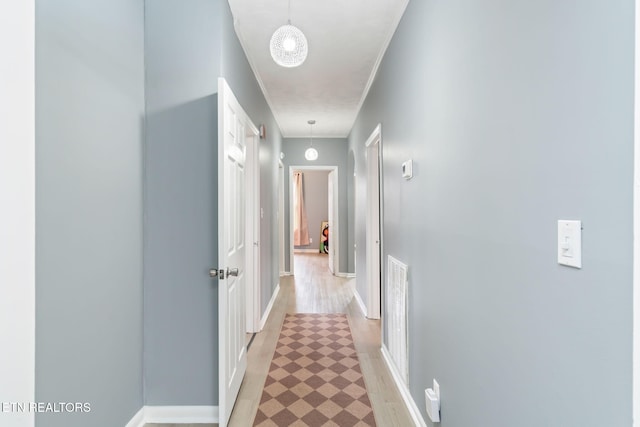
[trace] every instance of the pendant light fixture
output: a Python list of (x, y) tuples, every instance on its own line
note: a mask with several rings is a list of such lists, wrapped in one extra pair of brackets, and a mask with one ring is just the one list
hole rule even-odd
[(313, 130), (312, 132), (313, 126), (316, 122), (315, 120), (308, 120), (308, 124), (310, 125), (310, 146), (305, 152), (305, 156), (306, 160), (310, 161), (314, 161), (318, 158), (318, 154), (317, 150), (313, 148)]
[(305, 61), (308, 51), (307, 39), (301, 30), (291, 24), (290, 15), (290, 5), (291, 1), (289, 0), (288, 19), (287, 24), (280, 27), (273, 33), (270, 42), (270, 51), (273, 59), (279, 66), (290, 68), (299, 66)]

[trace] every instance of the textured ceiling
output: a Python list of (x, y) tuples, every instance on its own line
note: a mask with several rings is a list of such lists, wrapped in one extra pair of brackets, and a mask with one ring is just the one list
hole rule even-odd
[(310, 132), (308, 119), (316, 119), (312, 134), (319, 137), (345, 137), (349, 134), (385, 50), (397, 26), (409, 0), (291, 0), (291, 23), (301, 29), (308, 40), (309, 52), (306, 61), (298, 68), (283, 68), (275, 64), (270, 55), (269, 42), (272, 34), (279, 27), (287, 23), (288, 15), (288, 0), (229, 0), (235, 23), (235, 28), (248, 59), (271, 107), (284, 137), (308, 137)]

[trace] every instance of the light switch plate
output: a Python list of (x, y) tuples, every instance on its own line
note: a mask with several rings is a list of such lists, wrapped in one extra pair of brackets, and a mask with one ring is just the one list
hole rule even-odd
[(580, 220), (558, 220), (558, 263), (564, 265), (576, 268), (582, 268), (581, 253), (581, 239), (582, 225)]
[(402, 177), (408, 180), (412, 178), (412, 159), (408, 160), (402, 164)]

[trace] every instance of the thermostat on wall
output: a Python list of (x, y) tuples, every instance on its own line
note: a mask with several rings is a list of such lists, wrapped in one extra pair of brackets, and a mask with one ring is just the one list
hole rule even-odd
[(408, 160), (402, 164), (402, 177), (408, 180), (412, 178), (412, 159)]

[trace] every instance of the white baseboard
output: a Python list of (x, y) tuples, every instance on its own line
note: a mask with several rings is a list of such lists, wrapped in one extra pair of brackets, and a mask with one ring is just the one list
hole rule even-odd
[(335, 276), (343, 278), (354, 278), (356, 277), (355, 273), (345, 273), (339, 272), (335, 274)]
[(355, 299), (364, 316), (366, 317), (367, 313), (366, 307), (362, 299), (357, 290), (358, 289), (355, 289), (354, 296)]
[(219, 423), (219, 406), (143, 406), (124, 427), (143, 427), (148, 423), (200, 423), (215, 424)]
[(271, 310), (272, 309), (280, 289), (280, 285), (278, 283), (273, 294), (265, 311), (260, 322), (259, 329), (260, 332), (264, 327), (266, 323)]
[(394, 363), (392, 361), (390, 353), (383, 343), (381, 347), (381, 352), (386, 365), (391, 373), (395, 383), (402, 397), (416, 427), (427, 427), (426, 423), (422, 416), (420, 411), (416, 403), (412, 397), (406, 384), (402, 381), (401, 376), (397, 370)]
[(283, 271), (281, 272), (280, 272), (279, 276), (281, 277), (290, 276), (292, 275), (291, 272)]
[(316, 249), (310, 248), (304, 249), (306, 248), (301, 248), (303, 249), (294, 249), (294, 254), (297, 253), (304, 253), (321, 254), (320, 250), (317, 247)]
[(144, 427), (145, 423), (144, 414), (144, 407), (142, 407), (126, 425), (125, 427)]
[(144, 419), (145, 423), (210, 423), (214, 424), (219, 422), (219, 406), (144, 406)]

